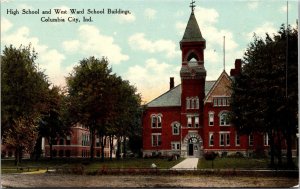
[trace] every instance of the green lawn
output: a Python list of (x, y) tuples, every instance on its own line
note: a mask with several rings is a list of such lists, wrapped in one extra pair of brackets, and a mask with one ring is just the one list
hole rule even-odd
[[(1, 165), (2, 173), (20, 172), (29, 171), (33, 171), (37, 170), (37, 168), (41, 169), (52, 168), (58, 167), (59, 168), (84, 167), (85, 170), (94, 170), (106, 168), (151, 168), (152, 163), (156, 164), (157, 168), (165, 168), (167, 169), (172, 167), (177, 164), (183, 160), (183, 158), (180, 158), (177, 160), (168, 161), (168, 159), (153, 158), (149, 159), (135, 158), (129, 158), (127, 159), (121, 159), (119, 160), (115, 159), (111, 160), (107, 159), (103, 162), (98, 159), (91, 161), (88, 159), (56, 159), (50, 160), (46, 159), (42, 159), (38, 161), (24, 160), (20, 163), (19, 167), (24, 167), (24, 170), (17, 170), (17, 166), (14, 165), (14, 160), (2, 160)], [(28, 171), (28, 167), (32, 167)]]
[[(267, 169), (270, 163), (270, 158), (257, 158), (259, 159), (253, 158), (240, 158), (226, 157), (222, 157), (224, 158), (217, 157), (213, 162), (213, 168), (216, 169), (263, 169)], [(198, 169), (211, 169), (212, 167), (212, 161), (201, 158), (198, 162)], [(295, 159), (295, 165), (298, 165), (298, 160)]]

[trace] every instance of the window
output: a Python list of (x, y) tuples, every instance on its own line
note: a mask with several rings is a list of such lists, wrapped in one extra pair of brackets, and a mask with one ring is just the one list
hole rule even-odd
[(196, 104), (195, 108), (198, 109), (199, 109), (199, 98), (197, 96), (196, 98), (195, 101), (196, 99)]
[(173, 132), (173, 135), (179, 135), (179, 123), (175, 123), (175, 125), (174, 123), (172, 127), (174, 128), (172, 128)]
[(152, 116), (151, 123), (152, 127), (155, 128), (156, 126), (157, 120), (156, 116)]
[(227, 133), (223, 132), (221, 133), (220, 131), (220, 146), (226, 146), (224, 145), (229, 146), (230, 146), (230, 133), (226, 132)]
[(209, 126), (213, 126), (214, 124), (214, 113), (213, 112), (209, 112)]
[(190, 109), (190, 99), (188, 98), (186, 98), (186, 109)]
[(192, 117), (188, 117), (187, 123), (188, 121), (187, 125), (188, 123), (188, 127), (192, 127)]
[(160, 146), (162, 141), (161, 140), (161, 133), (155, 133), (153, 134), (152, 135), (152, 145), (153, 147), (158, 146)]
[(240, 146), (240, 137), (238, 133), (236, 133), (235, 138), (235, 142), (236, 146)]
[(195, 117), (195, 127), (198, 128), (199, 126), (199, 117)]
[(172, 150), (180, 150), (180, 142), (172, 142), (171, 145), (172, 146)]
[(162, 124), (162, 120), (161, 116), (157, 116), (157, 127), (160, 128), (161, 128)]
[(59, 145), (64, 145), (64, 139), (60, 139), (59, 141)]
[(96, 139), (96, 147), (100, 147), (100, 142), (98, 136)]
[(270, 142), (270, 140), (268, 136), (268, 133), (265, 133), (264, 136), (264, 146), (269, 146)]
[(254, 139), (253, 134), (250, 134), (249, 137), (249, 146), (253, 146)]
[(224, 112), (220, 114), (220, 126), (228, 126), (229, 125), (229, 121), (228, 114), (227, 112)]
[(220, 146), (224, 146), (224, 133), (220, 133)]
[(213, 100), (213, 105), (216, 106), (229, 106), (230, 104), (230, 97), (214, 97)]
[(162, 126), (162, 115), (160, 114), (158, 115), (152, 115), (151, 118), (151, 127), (154, 128), (161, 128)]
[(213, 133), (209, 133), (209, 146), (214, 146), (214, 137)]

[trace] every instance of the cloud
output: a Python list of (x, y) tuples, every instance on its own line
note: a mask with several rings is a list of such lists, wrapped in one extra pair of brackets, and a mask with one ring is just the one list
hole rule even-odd
[(4, 17), (1, 17), (1, 33), (3, 33), (9, 30), (13, 25), (9, 20)]
[(155, 18), (156, 14), (157, 11), (153, 9), (149, 8), (147, 8), (146, 10), (145, 8), (144, 14), (147, 18), (151, 20)]
[(64, 73), (64, 69), (61, 66), (62, 62), (65, 58), (65, 56), (57, 50), (55, 49), (49, 49), (49, 47), (45, 45), (40, 43), (39, 39), (30, 35), (30, 29), (24, 26), (13, 31), (8, 34), (3, 34), (1, 40), (1, 44), (9, 46), (10, 44), (17, 48), (21, 46), (21, 45), (26, 46), (31, 45), (38, 54), (38, 58), (36, 61), (39, 65), (40, 69), (45, 71), (45, 73), (49, 78), (50, 82), (56, 85), (66, 86), (65, 85)]
[(172, 58), (176, 57), (180, 55), (180, 51), (176, 50), (177, 45), (172, 41), (170, 40), (161, 39), (154, 41), (149, 40), (145, 38), (145, 34), (143, 33), (136, 33), (129, 37), (128, 42), (131, 48), (135, 50), (139, 50), (151, 53), (156, 53), (160, 52), (161, 53), (165, 53), (168, 58)]
[(253, 29), (254, 30), (246, 34), (246, 36), (248, 39), (248, 41), (251, 41), (255, 32), (256, 36), (260, 37), (265, 38), (267, 32), (270, 36), (271, 36), (276, 33), (277, 33), (277, 30), (273, 23), (269, 22), (267, 22), (262, 25)]
[(135, 21), (136, 19), (134, 14), (133, 13), (129, 14), (126, 14), (128, 15), (122, 14), (117, 15), (117, 20), (118, 18), (119, 23), (131, 23)]
[[(286, 4), (282, 6), (279, 8), (280, 13), (287, 13), (287, 5)], [(289, 12), (292, 8), (291, 4), (288, 4), (288, 6)]]
[(63, 49), (68, 52), (73, 53), (71, 52), (75, 52), (79, 49), (80, 45), (80, 42), (77, 40), (71, 40), (69, 41), (64, 41), (62, 45), (63, 45)]
[(118, 45), (114, 43), (114, 39), (113, 37), (101, 34), (100, 30), (97, 27), (89, 25), (81, 25), (78, 29), (78, 35), (77, 40), (71, 40), (62, 42), (63, 49), (67, 52), (72, 53), (81, 53), (85, 55), (86, 56), (94, 56), (99, 58), (103, 56), (107, 57), (111, 64), (118, 64), (129, 59), (129, 56), (122, 53), (122, 49)]
[(142, 93), (143, 100), (148, 102), (153, 99), (165, 92), (169, 90), (169, 77), (175, 77), (175, 85), (179, 84), (180, 80), (179, 75), (180, 65), (175, 66), (164, 62), (161, 63), (157, 60), (152, 58), (145, 61), (144, 65), (135, 65), (129, 68), (125, 74), (124, 78), (129, 80), (133, 84), (137, 87), (138, 91)]
[(247, 4), (247, 5), (250, 10), (254, 10), (257, 9), (258, 5), (259, 5), (259, 1), (254, 1), (256, 0), (252, 1), (249, 1)]

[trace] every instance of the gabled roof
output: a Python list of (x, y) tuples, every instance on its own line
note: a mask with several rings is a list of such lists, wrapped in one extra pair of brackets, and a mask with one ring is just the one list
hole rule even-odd
[[(231, 93), (227, 85), (231, 85), (232, 80), (230, 76), (227, 74), (225, 70), (221, 73), (221, 74), (217, 80), (212, 86), (206, 95), (204, 101), (204, 103), (211, 101), (211, 97), (215, 95), (218, 96), (229, 96)], [(226, 79), (227, 81), (227, 83), (226, 84)], [(217, 94), (220, 93), (222, 94)]]
[(201, 32), (196, 19), (193, 11), (191, 14), (188, 22), (182, 39), (181, 42), (199, 41), (205, 41), (205, 40), (202, 36)]
[[(182, 89), (181, 84), (180, 84), (158, 97), (153, 100), (146, 105), (149, 107), (180, 107), (181, 105), (181, 95)], [(205, 94), (206, 96), (216, 81), (206, 81), (205, 84)]]

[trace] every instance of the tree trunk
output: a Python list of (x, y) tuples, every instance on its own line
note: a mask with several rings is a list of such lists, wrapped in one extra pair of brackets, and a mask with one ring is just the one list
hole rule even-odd
[(113, 136), (112, 134), (109, 138), (110, 152), (110, 160), (112, 160), (113, 146)]
[(99, 140), (100, 139), (101, 140), (100, 145), (101, 143), (101, 161), (104, 162), (105, 156), (104, 147), (105, 149), (106, 141), (106, 136), (100, 136)]
[(94, 128), (90, 128), (90, 143), (91, 141), (90, 146), (90, 160), (93, 160), (94, 158), (94, 150), (95, 136), (95, 129)]
[(119, 160), (121, 156), (120, 153), (121, 155), (121, 140), (119, 136), (117, 140), (117, 145), (116, 158)]
[(127, 137), (123, 136), (123, 158), (126, 158), (126, 138)]
[(294, 165), (292, 157), (292, 135), (290, 131), (290, 125), (288, 125), (287, 128), (286, 140), (287, 150), (287, 166), (290, 168), (294, 168)]
[(270, 167), (274, 168), (275, 167), (274, 158), (275, 151), (274, 144), (274, 138), (272, 130), (270, 133), (269, 131), (270, 143)]
[(278, 140), (277, 138), (278, 142), (278, 151), (277, 155), (278, 161), (278, 166), (281, 167), (282, 165), (282, 150), (281, 143), (282, 143), (281, 139), (281, 135), (279, 134), (281, 134), (278, 130), (277, 134)]

